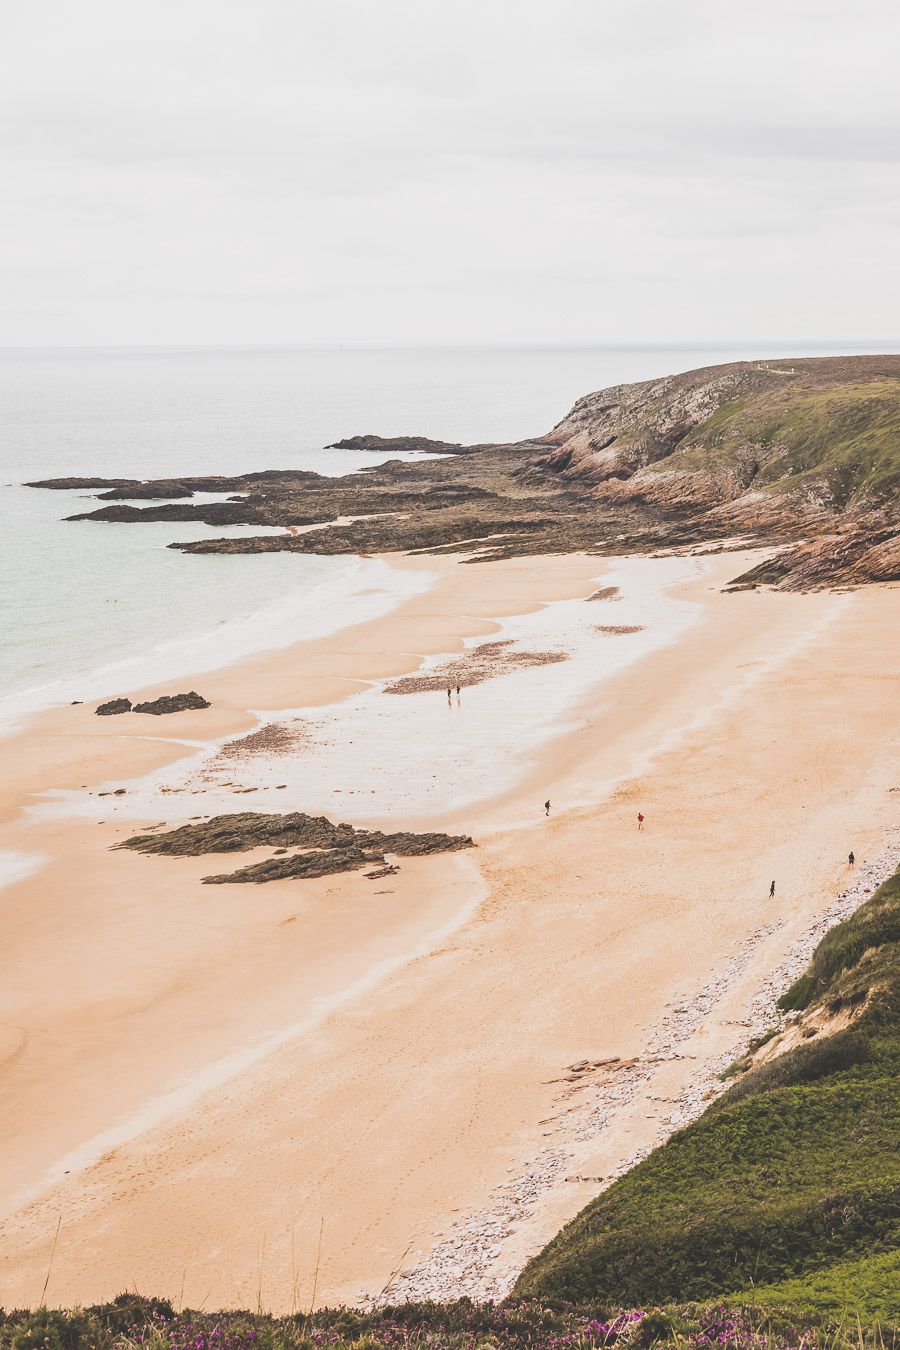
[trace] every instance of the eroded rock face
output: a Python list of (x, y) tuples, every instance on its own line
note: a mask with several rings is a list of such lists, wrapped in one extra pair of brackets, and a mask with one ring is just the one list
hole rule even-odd
[(713, 367), (633, 384), (619, 385), (586, 395), (577, 402), (569, 414), (543, 439), (554, 447), (547, 464), (554, 470), (598, 484), (611, 480), (628, 481), (644, 467), (669, 457), (694, 427), (748, 390), (770, 387), (773, 377), (757, 371), (751, 363), (737, 363), (731, 366)]
[(734, 580), (730, 589), (751, 589), (760, 584), (791, 590), (821, 589), (839, 584), (851, 586), (900, 580), (900, 532), (890, 524), (881, 528), (859, 525), (855, 529), (848, 524), (846, 528), (805, 541), (794, 547), (789, 547)]
[(212, 705), (195, 691), (185, 693), (168, 696), (162, 696), (154, 700), (144, 702), (134, 705), (133, 711), (137, 713), (143, 713), (155, 715), (163, 715), (186, 710), (196, 710), (208, 708)]
[(122, 714), (132, 710), (132, 704), (129, 699), (123, 697), (106, 702), (98, 706), (95, 710), (96, 715), (104, 716)]
[(385, 854), (409, 857), (472, 848), (475, 842), (468, 836), (452, 836), (441, 833), (382, 832), (357, 829), (348, 823), (335, 824), (324, 817), (313, 817), (304, 813), (272, 814), (248, 812), (214, 817), (204, 822), (191, 823), (163, 833), (134, 836), (114, 846), (144, 853), (180, 857), (245, 851), (262, 847), (273, 847), (273, 857), (231, 873), (216, 874), (203, 879), (207, 883), (246, 882), (260, 883), (287, 878), (311, 878), (354, 869), (367, 864), (385, 864)]

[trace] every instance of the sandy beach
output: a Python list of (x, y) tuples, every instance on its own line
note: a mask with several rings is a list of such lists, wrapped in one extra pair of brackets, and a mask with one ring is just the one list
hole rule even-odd
[[(851, 885), (845, 858), (856, 850), (860, 899), (896, 849), (899, 637), (897, 585), (808, 594), (722, 590), (759, 555), (727, 553), (701, 557), (615, 560), (578, 555), (463, 564), (449, 556), (391, 560), (428, 576), (429, 589), (372, 620), (203, 674), (193, 682), (213, 707), (163, 718), (95, 718), (92, 703), (46, 711), (3, 742), (0, 847), (23, 871), (0, 892), (0, 1303), (38, 1303), (58, 1225), (48, 1302), (92, 1302), (132, 1288), (201, 1306), (307, 1307), (317, 1261), (320, 1303), (396, 1294), (504, 1293), (521, 1264), (614, 1175), (697, 1109), (771, 1000), (773, 972), (786, 970)], [(148, 857), (110, 847), (141, 828), (229, 810), (317, 812), (361, 826), (471, 834), (476, 849), (401, 861), (398, 873), (374, 882), (360, 872), (257, 886), (203, 886), (211, 858)], [(386, 683), (435, 671), (496, 640), (559, 660), (500, 672), (448, 699), (442, 689), (386, 696)], [(293, 729), (295, 743), (276, 754), (227, 750), (263, 724)], [(182, 679), (152, 695), (193, 687)]]

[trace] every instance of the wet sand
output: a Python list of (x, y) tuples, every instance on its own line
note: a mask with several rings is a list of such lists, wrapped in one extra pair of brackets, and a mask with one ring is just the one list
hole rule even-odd
[[(48, 860), (0, 893), (3, 1120), (0, 1129), (0, 1295), (7, 1306), (38, 1300), (57, 1221), (62, 1220), (48, 1299), (62, 1303), (102, 1299), (129, 1287), (209, 1306), (240, 1303), (287, 1309), (308, 1299), (322, 1218), (320, 1300), (376, 1294), (399, 1268), (419, 1270), (408, 1287), (449, 1294), (448, 1282), (480, 1290), (545, 1240), (600, 1187), (567, 1179), (570, 1164), (608, 1175), (642, 1145), (634, 1094), (601, 1120), (611, 1080), (652, 1053), (669, 1007), (688, 1006), (744, 949), (750, 954), (706, 1011), (697, 1057), (715, 1057), (769, 972), (844, 887), (846, 852), (874, 858), (897, 819), (898, 587), (813, 595), (720, 592), (748, 560), (728, 555), (703, 559), (671, 599), (695, 607), (682, 634), (580, 693), (555, 734), (530, 747), (514, 781), (416, 816), (409, 784), (397, 794), (404, 815), (361, 803), (352, 823), (471, 832), (477, 851), (403, 862), (399, 874), (374, 883), (359, 874), (255, 887), (202, 887), (211, 859), (149, 858), (108, 849), (122, 835), (159, 820), (90, 794), (172, 769), (202, 742), (252, 731), (258, 710), (331, 708), (334, 718), (361, 689), (419, 670), (423, 658), (458, 654), (466, 639), (495, 637), (504, 618), (589, 596), (610, 572), (603, 560), (569, 556), (473, 566), (435, 558), (402, 561), (435, 573), (432, 591), (371, 623), (207, 674), (195, 683), (215, 706), (134, 729), (81, 708), (56, 709), (4, 744), (1, 848)], [(451, 1242), (445, 1259), (427, 1259), (454, 1223), (485, 1229), (484, 1214), (500, 1216), (472, 1258)], [(577, 1083), (578, 1123), (568, 1131), (573, 1063), (619, 1061)], [(619, 624), (614, 602), (583, 604), (584, 624)], [(512, 1181), (528, 1202), (504, 1211), (497, 1187)], [(60, 809), (35, 796), (49, 789), (80, 794)], [(280, 809), (322, 809), (291, 790)], [(232, 810), (257, 808), (256, 796), (234, 796)], [(479, 716), (476, 690), (458, 713)], [(672, 1056), (667, 1073), (692, 1066)]]

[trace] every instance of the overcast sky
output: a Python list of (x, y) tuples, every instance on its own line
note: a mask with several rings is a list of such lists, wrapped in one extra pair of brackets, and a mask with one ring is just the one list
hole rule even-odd
[(893, 0), (274, 0), (0, 0), (0, 344), (477, 342), (590, 343), (752, 338), (830, 340), (899, 337), (900, 6)]

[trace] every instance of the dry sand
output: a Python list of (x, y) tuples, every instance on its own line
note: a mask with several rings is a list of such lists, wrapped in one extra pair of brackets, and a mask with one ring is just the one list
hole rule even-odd
[[(480, 847), (468, 854), (404, 861), (399, 874), (373, 883), (358, 874), (259, 887), (202, 887), (210, 859), (155, 859), (108, 849), (141, 822), (104, 812), (52, 817), (27, 809), (46, 790), (98, 789), (174, 763), (199, 741), (252, 731), (256, 709), (323, 707), (373, 683), (415, 672), (423, 656), (459, 653), (466, 638), (495, 636), (502, 617), (594, 592), (607, 571), (600, 560), (572, 557), (461, 566), (451, 559), (404, 560), (437, 574), (433, 590), (376, 621), (206, 675), (197, 683), (214, 708), (135, 726), (136, 719), (96, 719), (88, 706), (52, 711), (4, 744), (0, 848), (44, 857), (44, 865), (0, 894), (0, 1092), (0, 1301), (10, 1306), (39, 1300), (55, 1229), (61, 1223), (48, 1300), (86, 1303), (132, 1288), (208, 1306), (241, 1303), (284, 1309), (308, 1301), (322, 1220), (320, 1301), (376, 1295), (402, 1266), (393, 1289), (503, 1291), (516, 1267), (635, 1153), (652, 1144), (674, 1114), (652, 1103), (682, 1101), (739, 1038), (761, 985), (846, 886), (845, 854), (875, 860), (897, 819), (898, 587), (873, 587), (851, 594), (720, 593), (747, 559), (710, 557), (679, 593), (698, 607), (696, 622), (681, 638), (595, 686), (566, 730), (546, 741), (514, 784), (479, 803), (404, 822), (474, 834)], [(619, 618), (603, 601), (583, 607), (586, 625)]]

